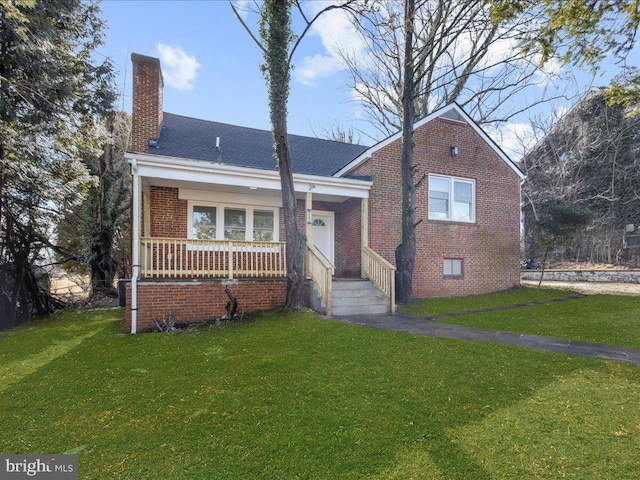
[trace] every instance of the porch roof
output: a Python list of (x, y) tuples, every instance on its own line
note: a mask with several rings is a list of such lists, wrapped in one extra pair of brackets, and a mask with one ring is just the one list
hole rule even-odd
[[(132, 167), (132, 173), (142, 179), (142, 187), (146, 190), (150, 185), (201, 190), (209, 190), (265, 196), (278, 196), (281, 188), (279, 173), (275, 171), (233, 166), (215, 162), (204, 162), (190, 159), (144, 154), (129, 153), (125, 155)], [(304, 198), (306, 192), (312, 191), (315, 200), (334, 202), (341, 202), (350, 198), (368, 198), (372, 183), (370, 179), (341, 178), (294, 173), (294, 186), (297, 198)]]
[[(157, 145), (148, 149), (148, 154), (197, 160), (267, 170), (276, 170), (276, 164), (273, 154), (273, 139), (270, 131), (250, 128), (188, 117), (165, 112)], [(367, 150), (367, 146), (289, 134), (289, 141), (292, 154), (292, 165), (294, 173), (323, 176), (332, 176), (350, 162)]]

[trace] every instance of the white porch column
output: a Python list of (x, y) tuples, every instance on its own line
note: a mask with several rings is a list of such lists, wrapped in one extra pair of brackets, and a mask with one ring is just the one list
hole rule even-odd
[(140, 177), (138, 173), (138, 168), (136, 160), (134, 158), (131, 163), (132, 182), (133, 186), (132, 199), (132, 267), (131, 290), (131, 334), (137, 333), (137, 285), (140, 269), (140, 242), (141, 192)]
[(306, 225), (305, 232), (307, 239), (307, 245), (309, 246), (313, 245), (312, 230), (312, 192), (307, 190), (305, 197), (305, 223)]
[(369, 213), (368, 198), (361, 198), (361, 274), (362, 278), (366, 278), (367, 276), (362, 264), (365, 256), (364, 253), (364, 248), (369, 246)]
[(369, 213), (368, 198), (361, 198), (361, 243), (362, 247), (369, 247)]

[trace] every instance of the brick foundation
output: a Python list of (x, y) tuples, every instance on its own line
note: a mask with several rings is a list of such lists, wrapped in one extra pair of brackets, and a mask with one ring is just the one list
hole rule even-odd
[[(196, 323), (214, 320), (226, 314), (225, 306), (229, 300), (224, 290), (227, 284), (238, 301), (238, 313), (249, 313), (283, 306), (286, 298), (286, 279), (267, 280), (247, 280), (231, 281), (227, 280), (187, 281), (139, 281), (137, 288), (138, 299), (137, 322), (137, 332), (155, 331), (154, 319), (166, 320), (169, 315), (174, 315), (177, 324)], [(126, 331), (131, 333), (131, 285), (128, 283), (126, 293)]]

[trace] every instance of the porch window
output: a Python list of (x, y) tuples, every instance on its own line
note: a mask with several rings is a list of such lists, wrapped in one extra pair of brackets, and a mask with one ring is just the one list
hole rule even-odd
[(274, 235), (274, 211), (268, 211), (254, 210), (253, 221), (253, 237), (254, 241), (266, 241), (270, 242), (273, 241)]
[(197, 203), (189, 200), (188, 207), (188, 228), (189, 238), (200, 239), (265, 242), (277, 242), (279, 237), (277, 229), (279, 224), (278, 208), (227, 205), (220, 203)]
[(460, 222), (475, 222), (475, 181), (470, 179), (464, 179), (460, 178), (436, 175), (429, 175), (429, 219), (436, 220), (444, 220)]
[(202, 239), (216, 239), (217, 207), (201, 206), (194, 206), (193, 209), (192, 224), (193, 222), (192, 233), (193, 238)]
[(229, 240), (244, 241), (246, 238), (246, 210), (242, 209), (228, 208), (224, 208), (224, 239)]

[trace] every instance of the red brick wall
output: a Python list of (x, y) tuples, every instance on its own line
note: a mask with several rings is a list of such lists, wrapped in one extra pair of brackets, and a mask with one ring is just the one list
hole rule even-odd
[[(419, 167), (415, 178), (432, 173), (474, 179), (476, 183), (476, 222), (472, 224), (428, 220), (428, 180), (416, 191), (416, 220), (423, 220), (417, 228), (417, 247), (413, 289), (415, 297), (448, 296), (459, 296), (485, 293), (507, 289), (519, 284), (519, 248), (520, 188), (519, 177), (468, 124), (436, 118), (415, 132), (414, 163)], [(401, 240), (401, 168), (400, 163), (401, 143), (399, 139), (375, 153), (372, 158), (359, 167), (354, 174), (373, 176), (373, 184), (369, 206), (371, 247), (395, 265), (395, 249)], [(443, 277), (443, 262), (445, 258), (463, 259), (463, 277)], [(450, 145), (458, 145), (460, 154), (454, 158), (450, 155)]]
[(336, 275), (342, 277), (360, 277), (361, 271), (361, 199), (350, 199), (340, 204), (336, 216)]
[[(203, 322), (217, 319), (226, 314), (225, 306), (229, 299), (224, 290), (225, 282), (219, 281), (147, 282), (141, 281), (137, 287), (138, 304), (137, 315), (137, 332), (155, 331), (154, 319), (166, 320), (169, 315), (174, 315), (178, 324)], [(229, 287), (238, 301), (238, 313), (240, 314), (281, 307), (284, 303), (286, 295), (286, 278), (277, 280), (241, 280)], [(131, 288), (130, 283), (127, 287), (126, 332), (131, 332)]]
[(188, 216), (187, 205), (187, 201), (178, 199), (179, 192), (178, 188), (161, 187), (151, 186), (150, 200), (151, 233), (152, 237), (187, 238), (187, 220)]
[[(361, 253), (360, 220), (361, 216), (360, 199), (350, 199), (342, 203), (313, 201), (312, 208), (316, 211), (329, 211), (334, 212), (335, 226), (334, 260), (336, 269), (335, 275), (339, 277), (360, 277)], [(306, 232), (306, 224), (307, 218), (304, 201), (298, 199), (297, 210), (299, 225), (302, 232)]]
[(163, 82), (159, 59), (136, 54), (132, 54), (133, 72), (133, 90), (131, 151), (139, 153), (147, 153), (149, 139), (157, 139), (162, 121), (162, 112), (163, 108), (162, 93)]

